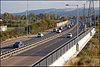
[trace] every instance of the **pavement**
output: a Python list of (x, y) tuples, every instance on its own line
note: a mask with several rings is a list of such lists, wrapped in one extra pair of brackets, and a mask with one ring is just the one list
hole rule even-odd
[[(30, 40), (32, 36), (33, 37), (37, 35), (28, 35), (26, 36), (22, 36), (15, 38), (8, 39), (5, 41), (1, 42), (0, 48), (1, 47), (2, 48), (10, 45), (15, 43), (17, 41), (23, 41)], [(49, 29), (43, 32), (43, 34), (46, 34), (50, 32), (50, 30), (51, 32), (53, 28), (52, 28), (50, 29)]]
[[(34, 48), (24, 52), (12, 57), (5, 60), (1, 61), (1, 66), (30, 66), (37, 61), (45, 56), (52, 51), (60, 46), (64, 43), (70, 40), (72, 38), (66, 38), (67, 36), (68, 31), (67, 33), (66, 31), (66, 34), (60, 37), (50, 41), (42, 45), (40, 45)], [(76, 36), (76, 28), (71, 31), (72, 34), (73, 32), (73, 37)]]

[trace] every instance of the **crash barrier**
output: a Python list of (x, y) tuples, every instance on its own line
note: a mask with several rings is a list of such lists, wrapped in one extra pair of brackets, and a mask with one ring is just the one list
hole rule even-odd
[[(56, 49), (51, 52), (47, 55), (42, 58), (38, 61), (32, 65), (33, 67), (38, 66), (61, 66), (65, 63), (64, 62), (68, 60), (76, 53), (76, 54), (80, 52), (81, 49), (82, 51), (82, 49), (88, 41), (89, 41), (92, 36), (90, 34), (94, 35), (95, 31), (95, 29), (96, 28), (93, 27), (89, 28), (89, 30), (85, 32), (80, 33), (78, 36), (78, 38), (76, 37), (73, 38), (62, 45)], [(85, 41), (87, 40), (87, 42), (85, 43), (84, 44), (83, 37), (84, 39), (87, 38)], [(81, 39), (83, 41), (81, 44)]]
[(35, 43), (31, 43), (27, 44), (22, 47), (16, 48), (6, 52), (3, 52), (0, 57), (1, 60), (4, 60), (5, 59), (13, 56), (23, 52), (33, 48), (42, 44), (52, 40), (62, 36), (63, 35), (67, 33), (65, 32), (69, 32), (74, 29), (77, 25), (78, 24), (74, 25), (75, 26), (70, 29), (66, 31), (55, 35), (47, 38), (44, 38), (44, 39), (40, 41)]

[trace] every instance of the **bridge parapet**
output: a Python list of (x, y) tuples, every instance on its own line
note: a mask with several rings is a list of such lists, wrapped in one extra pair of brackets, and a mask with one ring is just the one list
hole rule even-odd
[[(87, 43), (92, 37), (95, 33), (95, 28), (91, 27), (93, 28), (91, 28), (87, 31), (79, 34), (78, 36), (79, 36), (77, 40), (77, 37), (72, 38), (71, 40), (65, 43), (61, 46), (56, 49), (41, 59), (32, 65), (33, 67), (36, 66), (64, 66), (62, 65), (66, 62), (64, 61), (67, 61), (72, 58), (77, 56), (77, 55), (84, 47)], [(78, 39), (78, 44), (77, 42)]]

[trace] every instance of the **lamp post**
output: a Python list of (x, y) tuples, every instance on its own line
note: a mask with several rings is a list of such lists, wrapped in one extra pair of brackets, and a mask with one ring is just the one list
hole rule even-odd
[[(77, 9), (77, 44), (78, 42), (78, 23), (79, 25), (78, 21), (78, 17), (79, 13)], [(66, 4), (66, 6), (76, 6), (78, 10), (78, 5), (72, 5)]]

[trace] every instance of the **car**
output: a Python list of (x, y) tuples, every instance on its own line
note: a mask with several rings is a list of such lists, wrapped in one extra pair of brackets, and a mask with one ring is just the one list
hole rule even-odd
[(57, 32), (58, 29), (56, 28), (52, 30), (54, 31), (52, 32)]
[(37, 37), (43, 37), (44, 35), (42, 33), (38, 33)]
[(18, 41), (13, 44), (13, 48), (18, 48), (23, 46), (24, 44), (20, 41)]
[(57, 33), (61, 33), (62, 31), (58, 29), (57, 32)]
[(70, 24), (68, 27), (69, 28), (71, 28)]
[(67, 36), (69, 38), (73, 37), (72, 36), (72, 33), (68, 33)]
[(62, 30), (63, 28), (64, 27), (59, 27), (59, 30)]
[(72, 27), (72, 24), (70, 24), (70, 27)]
[(67, 24), (64, 26), (67, 27)]
[(72, 23), (72, 26), (74, 26), (74, 23)]

